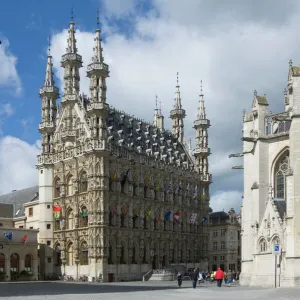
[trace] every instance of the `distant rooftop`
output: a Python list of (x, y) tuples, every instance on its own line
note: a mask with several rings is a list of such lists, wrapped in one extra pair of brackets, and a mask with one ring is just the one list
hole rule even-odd
[(13, 217), (21, 217), (25, 215), (25, 210), (23, 204), (27, 203), (28, 202), (35, 201), (39, 199), (38, 195), (39, 187), (37, 186), (33, 186), (35, 187), (32, 187), (20, 190), (16, 190), (8, 194), (2, 195), (0, 197), (0, 204), (8, 204), (13, 205), (14, 210), (13, 211)]

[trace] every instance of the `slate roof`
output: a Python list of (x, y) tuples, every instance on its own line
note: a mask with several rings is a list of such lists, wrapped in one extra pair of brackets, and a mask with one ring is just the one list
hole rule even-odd
[[(38, 200), (38, 195), (39, 187), (37, 186), (36, 186), (28, 188), (12, 192), (8, 194), (2, 195), (0, 197), (0, 203), (7, 204), (12, 204), (14, 207), (14, 217), (20, 217), (25, 216), (25, 209), (23, 205), (25, 203)], [(16, 215), (17, 211), (19, 213)]]
[(177, 162), (178, 164), (188, 160), (188, 164), (193, 164), (193, 160), (185, 147), (178, 140), (169, 130), (160, 130), (151, 124), (119, 111), (111, 107), (110, 108), (110, 112), (107, 120), (108, 136), (108, 140), (113, 143), (131, 150), (135, 150), (140, 153), (148, 154), (157, 158), (165, 160), (165, 162)]
[(229, 219), (229, 215), (225, 212), (224, 211), (220, 211), (218, 212), (214, 212), (209, 215), (210, 222), (211, 221), (217, 221), (219, 220), (224, 221)]
[(14, 213), (14, 208), (13, 204), (6, 204), (0, 203), (0, 218), (12, 218)]
[(278, 210), (280, 217), (283, 218), (283, 217), (286, 212), (286, 201), (284, 200), (274, 200), (274, 202)]

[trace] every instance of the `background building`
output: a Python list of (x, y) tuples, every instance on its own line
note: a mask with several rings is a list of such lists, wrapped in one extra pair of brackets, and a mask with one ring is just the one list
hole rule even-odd
[(209, 271), (216, 271), (218, 267), (225, 271), (240, 271), (241, 263), (241, 245), (240, 232), (241, 228), (240, 219), (240, 215), (236, 214), (234, 210), (232, 209), (227, 213), (223, 211), (215, 212), (210, 213), (209, 218)]
[[(21, 280), (38, 280), (38, 270), (39, 266), (38, 251), (38, 230), (32, 229), (25, 229), (19, 222), (17, 214), (23, 215), (24, 211), (20, 213), (20, 206), (9, 203), (4, 204), (0, 202), (0, 281)], [(0, 196), (0, 201), (11, 202), (7, 195)]]

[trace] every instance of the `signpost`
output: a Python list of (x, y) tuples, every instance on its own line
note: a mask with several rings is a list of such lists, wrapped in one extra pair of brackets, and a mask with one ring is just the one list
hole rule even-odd
[(277, 258), (281, 253), (281, 248), (279, 244), (274, 244), (274, 248), (275, 260), (275, 289), (277, 286)]

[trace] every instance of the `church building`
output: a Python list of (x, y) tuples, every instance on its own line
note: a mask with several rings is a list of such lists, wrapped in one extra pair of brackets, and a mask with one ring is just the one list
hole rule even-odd
[[(164, 128), (164, 117), (156, 104), (153, 124), (111, 107), (107, 98), (107, 79), (110, 74), (108, 65), (104, 62), (103, 51), (101, 44), (100, 29), (95, 32), (93, 57), (87, 67), (87, 75), (90, 79), (90, 91), (88, 96), (80, 92), (80, 79), (79, 70), (82, 66), (82, 57), (77, 51), (73, 19), (69, 26), (66, 53), (62, 56), (61, 65), (64, 70), (64, 86), (58, 107), (59, 89), (54, 85), (52, 66), (52, 58), (49, 52), (44, 84), (40, 89), (42, 116), (39, 130), (42, 135), (41, 150), (37, 165), (39, 177), (39, 243), (49, 243), (51, 249), (41, 258), (44, 272), (65, 274), (76, 279), (84, 275), (91, 280), (113, 281), (130, 280), (141, 280), (143, 275), (153, 269), (166, 269), (178, 265), (206, 270), (208, 266), (208, 241), (209, 189), (212, 179), (209, 169), (208, 158), (210, 151), (208, 144), (208, 129), (211, 123), (206, 117), (202, 87), (199, 101), (198, 116), (194, 122), (196, 148), (192, 151), (184, 136), (184, 120), (186, 113), (183, 108), (178, 80), (176, 88), (174, 106), (170, 113), (172, 121), (172, 132)], [(49, 257), (53, 257), (53, 265), (49, 265)]]
[[(287, 87), (284, 92), (284, 111), (273, 115), (269, 109), (269, 104), (265, 95), (261, 96), (254, 92), (252, 111), (244, 115), (243, 126), (243, 147), (244, 167), (244, 196), (242, 210), (242, 226), (241, 230), (242, 246), (242, 267), (240, 281), (242, 285), (262, 286), (275, 287), (275, 273), (277, 284), (283, 287), (291, 287), (300, 286), (300, 220), (298, 211), (300, 215), (300, 151), (300, 67), (294, 66), (290, 60)], [(275, 268), (275, 260), (274, 245), (279, 245), (280, 252), (277, 258), (277, 263)]]

